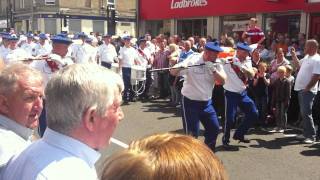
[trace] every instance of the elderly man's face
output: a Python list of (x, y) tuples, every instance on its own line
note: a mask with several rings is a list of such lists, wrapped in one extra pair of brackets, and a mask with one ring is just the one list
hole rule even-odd
[(38, 120), (40, 115), (43, 108), (43, 85), (40, 80), (29, 77), (30, 78), (23, 79), (18, 81), (16, 90), (6, 97), (6, 105), (5, 109), (0, 110), (5, 112), (6, 116), (21, 125), (30, 128), (34, 128), (38, 126)]
[(108, 108), (103, 116), (99, 118), (99, 122), (97, 124), (97, 136), (96, 141), (97, 139), (96, 146), (99, 150), (100, 149), (110, 144), (110, 140), (114, 131), (118, 124), (120, 120), (124, 118), (124, 115), (120, 105), (121, 105), (121, 94), (117, 93), (116, 97), (112, 105)]

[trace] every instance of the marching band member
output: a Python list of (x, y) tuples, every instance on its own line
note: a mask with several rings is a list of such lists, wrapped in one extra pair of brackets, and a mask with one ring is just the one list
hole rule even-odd
[(27, 37), (27, 42), (22, 45), (21, 48), (25, 50), (28, 54), (30, 56), (35, 56), (36, 54), (35, 49), (36, 45), (37, 44), (33, 42), (34, 35), (32, 33), (28, 33), (26, 37)]
[(89, 37), (83, 32), (82, 32), (78, 34), (78, 38), (80, 38), (80, 44), (76, 44), (76, 43), (72, 45), (72, 57), (74, 62), (77, 63), (86, 63), (90, 61), (90, 49), (91, 49), (90, 45), (85, 42), (85, 40)]
[(4, 60), (5, 64), (7, 64), (15, 62), (20, 59), (30, 58), (30, 57), (25, 50), (22, 49), (17, 47), (17, 43), (19, 39), (18, 38), (15, 34), (11, 34), (8, 38), (9, 43), (8, 50), (8, 54), (5, 56)]
[(100, 47), (99, 45), (98, 54), (98, 58), (100, 63), (101, 61), (101, 65), (109, 69), (111, 69), (111, 64), (114, 63), (115, 58), (116, 60), (117, 54), (116, 50), (114, 46), (114, 45), (111, 44), (112, 36), (108, 34), (105, 34), (103, 37), (103, 42), (104, 42)]
[[(58, 34), (51, 39), (52, 41), (52, 49), (51, 54), (48, 55), (48, 59), (44, 60), (38, 60), (31, 63), (30, 66), (35, 67), (33, 68), (37, 69), (42, 72), (44, 80), (44, 85), (46, 86), (49, 80), (53, 74), (54, 73), (65, 66), (73, 64), (73, 61), (70, 59), (65, 57), (68, 51), (68, 48), (72, 42), (72, 40), (67, 37), (66, 34)], [(39, 124), (39, 130), (40, 136), (42, 136), (46, 127), (45, 114), (45, 109), (44, 107), (40, 117)], [(45, 105), (45, 100), (44, 103)]]
[(44, 56), (50, 54), (51, 50), (52, 50), (52, 46), (47, 41), (48, 37), (44, 33), (40, 33), (39, 36), (39, 41), (35, 47), (35, 56)]
[(151, 72), (150, 72), (153, 61), (153, 57), (151, 53), (147, 47), (146, 41), (145, 37), (141, 37), (138, 41), (138, 44), (139, 48), (137, 49), (139, 58), (140, 58), (140, 64), (144, 67), (146, 68), (146, 76), (145, 89), (143, 93), (141, 94), (141, 98), (149, 99), (148, 98), (149, 88), (150, 88), (152, 81)]
[(123, 37), (124, 42), (124, 46), (120, 49), (119, 54), (119, 70), (122, 70), (122, 75), (124, 83), (125, 88), (123, 94), (124, 92), (124, 95), (123, 100), (125, 104), (128, 104), (129, 101), (133, 101), (134, 99), (134, 95), (132, 91), (131, 84), (131, 67), (134, 65), (138, 65), (140, 64), (138, 55), (136, 50), (131, 46), (131, 41), (130, 43), (131, 38), (130, 36), (127, 36)]
[(234, 140), (239, 140), (240, 142), (249, 143), (250, 141), (244, 137), (250, 127), (253, 121), (257, 121), (258, 117), (258, 113), (255, 105), (253, 101), (248, 97), (247, 92), (247, 80), (255, 75), (252, 67), (251, 60), (247, 59), (252, 49), (248, 45), (247, 43), (238, 43), (237, 48), (236, 57), (233, 58), (231, 63), (224, 64), (224, 69), (227, 74), (227, 79), (224, 85), (226, 101), (226, 117), (224, 133), (223, 140), (223, 144), (225, 148), (231, 147), (229, 144), (230, 130), (234, 122), (237, 109), (238, 105), (245, 114), (245, 118), (244, 120), (237, 129), (233, 137)]
[(9, 52), (8, 45), (9, 47), (9, 42), (8, 38), (10, 37), (10, 34), (6, 32), (1, 32), (0, 37), (1, 35), (2, 41), (0, 45), (0, 59), (1, 57), (4, 61), (4, 59), (8, 53)]
[(199, 121), (202, 123), (205, 129), (205, 142), (211, 150), (215, 151), (216, 140), (219, 133), (219, 124), (215, 110), (212, 105), (212, 91), (214, 87), (215, 81), (217, 80), (223, 83), (226, 79), (226, 75), (224, 70), (221, 64), (215, 64), (216, 59), (219, 52), (223, 51), (220, 47), (218, 42), (210, 42), (205, 45), (204, 53), (200, 54), (199, 53), (195, 53), (188, 58), (182, 62), (175, 65), (174, 67), (183, 67), (205, 63), (205, 66), (199, 66), (191, 67), (188, 69), (183, 70), (179, 69), (171, 69), (170, 73), (175, 76), (179, 74), (187, 76), (184, 82), (183, 87), (181, 92), (183, 96), (182, 98), (183, 126), (186, 134), (189, 134), (197, 138), (199, 135)]

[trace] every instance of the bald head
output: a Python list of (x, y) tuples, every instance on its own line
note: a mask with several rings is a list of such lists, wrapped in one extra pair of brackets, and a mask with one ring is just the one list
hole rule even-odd
[(319, 43), (314, 39), (311, 39), (306, 41), (305, 50), (305, 54), (307, 54), (311, 56), (317, 53), (319, 47)]

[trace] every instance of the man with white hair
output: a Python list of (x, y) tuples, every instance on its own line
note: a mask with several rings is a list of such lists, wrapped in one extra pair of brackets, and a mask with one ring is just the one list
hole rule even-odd
[(18, 63), (7, 66), (1, 73), (0, 76), (0, 169), (6, 165), (10, 158), (24, 150), (31, 142), (32, 138), (32, 129), (38, 126), (38, 119), (43, 107), (42, 103), (43, 93), (43, 79), (40, 72), (22, 63)]
[(111, 137), (120, 120), (124, 117), (120, 106), (121, 102), (121, 93), (124, 87), (121, 77), (115, 73), (107, 69), (95, 64), (73, 64), (61, 70), (52, 77), (47, 85), (45, 92), (46, 100), (48, 127), (42, 139), (32, 144), (8, 165), (3, 174), (3, 179), (12, 180), (49, 179), (66, 179), (89, 180), (96, 180), (97, 176), (95, 168), (95, 164), (100, 156), (99, 150), (108, 145)]

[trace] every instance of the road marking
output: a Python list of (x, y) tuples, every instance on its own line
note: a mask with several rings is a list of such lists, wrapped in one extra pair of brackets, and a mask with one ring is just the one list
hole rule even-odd
[(114, 138), (111, 138), (111, 142), (119, 146), (124, 148), (128, 148), (128, 145)]

